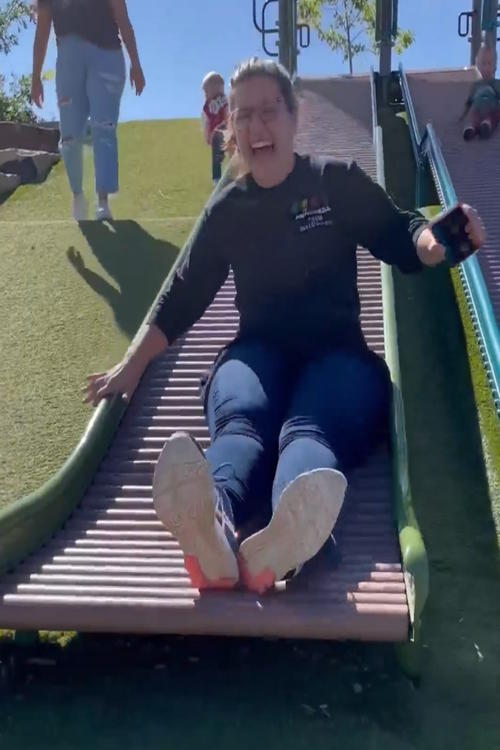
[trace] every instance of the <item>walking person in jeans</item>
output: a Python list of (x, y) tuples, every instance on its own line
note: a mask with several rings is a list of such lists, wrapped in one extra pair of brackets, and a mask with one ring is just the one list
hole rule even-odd
[(37, 106), (42, 107), (44, 95), (41, 74), (51, 28), (53, 23), (57, 41), (56, 86), (60, 116), (61, 150), (73, 198), (72, 214), (75, 220), (82, 221), (88, 219), (88, 207), (83, 191), (83, 143), (89, 117), (93, 144), (97, 200), (95, 219), (112, 219), (107, 196), (118, 191), (118, 153), (116, 132), (121, 98), (126, 78), (125, 64), (121, 40), (127, 49), (130, 60), (130, 80), (138, 96), (143, 92), (145, 80), (139, 59), (134, 32), (128, 16), (126, 0), (37, 0), (37, 25), (34, 44), (31, 99)]
[[(133, 345), (119, 365), (88, 378), (86, 400), (95, 404), (102, 398), (119, 392), (130, 398), (148, 364), (201, 317), (232, 269), (240, 318), (238, 337), (218, 356), (204, 390), (204, 405), (212, 442), (205, 455), (188, 434), (175, 434), (163, 448), (153, 478), (153, 499), (158, 516), (179, 541), (192, 582), (199, 588), (233, 587), (238, 581), (259, 593), (315, 555), (329, 538), (342, 505), (347, 484), (343, 471), (362, 462), (386, 434), (391, 396), (390, 376), (384, 361), (369, 350), (362, 335), (356, 273), (356, 245), (365, 245), (375, 257), (410, 273), (440, 263), (446, 254), (421, 215), (400, 211), (387, 196), (356, 164), (297, 155), (293, 150), (298, 108), (292, 84), (286, 70), (274, 62), (253, 59), (238, 68), (231, 81), (229, 97), (228, 147), (237, 152), (238, 176), (214, 196), (172, 282), (159, 301), (143, 337)], [(237, 535), (240, 528), (266, 504), (273, 511), (269, 524), (244, 540)], [(466, 205), (469, 235), (477, 247), (485, 237), (476, 211)]]

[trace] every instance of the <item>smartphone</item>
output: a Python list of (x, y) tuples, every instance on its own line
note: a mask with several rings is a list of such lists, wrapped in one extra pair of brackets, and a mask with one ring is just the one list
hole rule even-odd
[(468, 223), (468, 219), (461, 206), (457, 204), (438, 216), (436, 219), (430, 222), (430, 228), (439, 243), (444, 246), (446, 253), (446, 259), (449, 265), (453, 267), (462, 262), (476, 252), (478, 248), (474, 247), (468, 235), (465, 230), (465, 227)]

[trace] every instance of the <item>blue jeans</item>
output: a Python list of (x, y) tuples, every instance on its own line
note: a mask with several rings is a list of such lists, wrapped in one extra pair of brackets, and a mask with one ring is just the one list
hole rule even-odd
[(118, 154), (116, 130), (119, 116), (120, 103), (125, 81), (125, 63), (122, 50), (103, 49), (77, 36), (68, 35), (59, 39), (56, 69), (56, 87), (60, 114), (61, 150), (70, 186), (74, 194), (82, 193), (83, 173), (83, 144), (89, 117), (93, 143), (96, 189), (97, 193), (113, 193), (118, 191)]
[(266, 342), (257, 340), (239, 340), (230, 345), (217, 363), (206, 389), (204, 403), (212, 442), (206, 454), (216, 480), (224, 489), (231, 502), (236, 525), (241, 526), (256, 516), (267, 515), (276, 504), (284, 488), (301, 473), (319, 468), (347, 469), (360, 464), (386, 435), (392, 390), (389, 373), (384, 362), (372, 353), (327, 349), (307, 358), (294, 356)]

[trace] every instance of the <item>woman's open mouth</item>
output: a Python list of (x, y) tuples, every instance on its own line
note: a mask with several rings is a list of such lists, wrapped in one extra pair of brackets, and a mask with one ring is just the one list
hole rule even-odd
[(255, 143), (251, 145), (252, 155), (258, 158), (274, 153), (275, 148), (273, 143), (270, 141), (261, 141)]

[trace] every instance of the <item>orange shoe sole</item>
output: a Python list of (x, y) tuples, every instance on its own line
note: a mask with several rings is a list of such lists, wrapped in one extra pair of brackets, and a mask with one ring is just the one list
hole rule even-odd
[(274, 587), (275, 579), (275, 574), (271, 569), (267, 568), (255, 575), (253, 575), (249, 572), (246, 563), (240, 555), (238, 558), (238, 562), (240, 573), (240, 580), (246, 588), (257, 593), (262, 594)]
[(237, 585), (238, 581), (237, 579), (225, 578), (220, 578), (216, 580), (212, 580), (206, 577), (202, 570), (197, 557), (190, 555), (185, 555), (184, 560), (185, 567), (191, 580), (192, 586), (200, 590), (213, 589), (229, 589), (233, 588)]

